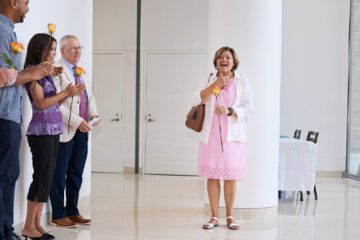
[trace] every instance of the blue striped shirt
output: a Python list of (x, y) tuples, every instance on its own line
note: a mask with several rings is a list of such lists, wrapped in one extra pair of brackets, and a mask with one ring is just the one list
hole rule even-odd
[[(17, 123), (21, 123), (22, 94), (22, 85), (16, 86), (8, 86), (0, 89), (0, 118), (3, 119), (12, 121)], [(14, 55), (10, 48), (10, 42), (17, 42), (16, 33), (15, 35), (14, 28), (15, 26), (13, 22), (4, 15), (0, 14), (0, 67), (5, 68), (9, 68), (9, 65), (5, 61), (3, 56), (4, 52), (10, 59), (12, 59), (18, 71), (22, 70), (21, 61), (21, 54)]]

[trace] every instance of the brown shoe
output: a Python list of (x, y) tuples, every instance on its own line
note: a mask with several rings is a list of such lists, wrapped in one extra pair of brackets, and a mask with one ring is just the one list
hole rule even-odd
[(91, 219), (88, 219), (84, 218), (79, 214), (80, 215), (69, 216), (68, 218), (75, 222), (76, 223), (85, 225), (89, 225), (91, 221)]
[(74, 228), (78, 226), (75, 222), (67, 217), (59, 219), (53, 219), (51, 220), (51, 224), (58, 227), (67, 228)]

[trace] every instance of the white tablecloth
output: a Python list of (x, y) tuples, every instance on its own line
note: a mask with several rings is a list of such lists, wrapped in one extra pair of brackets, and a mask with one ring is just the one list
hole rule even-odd
[(279, 190), (290, 191), (312, 191), (315, 183), (316, 168), (317, 160), (317, 145), (313, 143), (308, 141), (289, 138), (280, 138), (279, 168)]

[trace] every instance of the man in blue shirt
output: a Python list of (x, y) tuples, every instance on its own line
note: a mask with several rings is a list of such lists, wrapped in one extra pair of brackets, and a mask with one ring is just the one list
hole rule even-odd
[[(41, 79), (46, 75), (52, 74), (54, 70), (49, 63), (42, 63), (30, 69), (21, 71), (21, 58), (20, 54), (15, 54), (11, 51), (10, 42), (17, 42), (17, 38), (14, 31), (15, 23), (19, 23), (23, 22), (26, 14), (29, 10), (29, 0), (0, 0), (0, 68), (11, 68), (16, 67), (18, 74), (13, 80), (7, 83), (7, 86), (0, 88), (0, 240), (21, 240), (13, 231), (13, 219), (14, 199), (15, 183), (19, 175), (19, 151), (21, 136), (21, 130), (20, 126), (21, 120), (21, 113), (22, 85), (27, 82)], [(5, 61), (4, 54), (12, 60), (12, 65)]]

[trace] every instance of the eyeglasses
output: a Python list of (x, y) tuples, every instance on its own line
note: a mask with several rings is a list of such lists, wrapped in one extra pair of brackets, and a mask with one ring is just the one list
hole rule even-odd
[(83, 49), (83, 46), (72, 46), (68, 48), (72, 51), (80, 50), (79, 51)]

